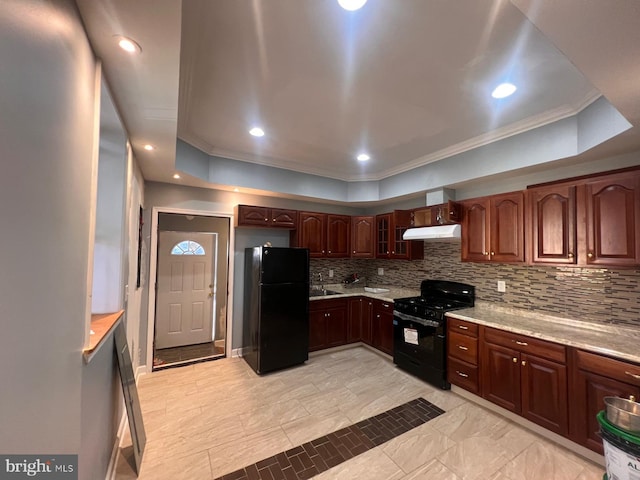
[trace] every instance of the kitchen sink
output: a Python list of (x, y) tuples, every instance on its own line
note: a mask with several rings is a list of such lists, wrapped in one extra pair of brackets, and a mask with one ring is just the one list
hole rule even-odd
[(341, 293), (335, 291), (323, 289), (313, 289), (315, 290), (311, 290), (309, 295), (310, 297), (327, 296), (334, 295), (338, 295)]

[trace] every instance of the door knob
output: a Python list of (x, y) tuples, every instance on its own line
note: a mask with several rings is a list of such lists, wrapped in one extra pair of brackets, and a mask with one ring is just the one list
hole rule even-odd
[(213, 297), (213, 292), (211, 292), (207, 295), (210, 297)]

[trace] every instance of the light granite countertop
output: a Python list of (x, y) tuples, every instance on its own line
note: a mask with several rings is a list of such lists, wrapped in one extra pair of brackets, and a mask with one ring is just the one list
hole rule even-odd
[(590, 351), (615, 357), (633, 362), (640, 363), (640, 330), (621, 326), (605, 324), (598, 324), (551, 316), (526, 310), (500, 307), (488, 303), (478, 302), (474, 308), (463, 309), (446, 313), (451, 317), (472, 322), (479, 324), (579, 348)]
[(393, 302), (394, 299), (419, 296), (421, 291), (419, 290), (393, 287), (389, 286), (380, 287), (388, 290), (389, 291), (378, 293), (368, 292), (364, 290), (364, 285), (357, 287), (347, 287), (343, 284), (327, 284), (329, 283), (323, 285), (324, 289), (339, 292), (337, 295), (333, 295), (310, 297), (310, 301), (333, 299), (358, 296), (363, 296), (384, 301)]

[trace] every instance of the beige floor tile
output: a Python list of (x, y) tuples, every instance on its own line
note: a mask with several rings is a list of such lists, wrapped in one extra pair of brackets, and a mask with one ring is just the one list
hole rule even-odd
[(263, 407), (242, 415), (239, 417), (246, 434), (250, 434), (258, 432), (296, 420), (308, 416), (308, 412), (298, 400), (290, 400), (292, 401), (273, 403), (266, 403)]
[(455, 442), (436, 430), (430, 427), (428, 423), (401, 435), (387, 442), (383, 447), (383, 451), (406, 473), (412, 472), (422, 465), (428, 463), (437, 457), (437, 455), (454, 446)]
[(489, 478), (508, 462), (508, 458), (502, 455), (502, 449), (489, 441), (488, 443), (484, 437), (469, 437), (461, 440), (453, 447), (438, 455), (437, 459), (457, 475), (466, 480), (483, 480)]
[(462, 480), (457, 475), (437, 460), (432, 460), (415, 470), (401, 479), (402, 480)]
[(451, 391), (436, 389), (424, 396), (425, 399), (442, 409), (446, 412), (464, 404), (468, 403), (468, 401), (456, 394), (451, 392)]
[(206, 451), (188, 455), (178, 459), (172, 459), (168, 461), (151, 464), (144, 464), (140, 472), (139, 480), (208, 480), (213, 479), (208, 456)]
[(377, 395), (369, 394), (365, 396), (363, 395), (357, 395), (355, 400), (347, 402), (339, 407), (352, 422), (356, 423), (364, 419), (371, 417), (395, 407), (402, 403), (387, 395), (381, 395), (379, 391)]
[(492, 431), (489, 438), (493, 442), (502, 449), (504, 456), (510, 459), (514, 458), (536, 441), (540, 440), (539, 436), (512, 422), (508, 421), (503, 425), (501, 423), (501, 428)]
[(338, 410), (328, 411), (318, 414), (309, 415), (287, 423), (283, 424), (282, 427), (292, 444), (292, 445), (297, 446), (320, 437), (329, 433), (336, 431), (353, 423), (351, 420)]
[(583, 470), (578, 476), (575, 480), (602, 480), (604, 475), (606, 471), (605, 468), (597, 465), (588, 465), (583, 468)]
[(357, 479), (376, 480), (400, 480), (404, 474), (400, 468), (386, 455), (378, 447), (368, 451), (334, 467), (314, 477), (315, 480), (353, 480)]
[(536, 441), (513, 460), (506, 464), (503, 471), (508, 477), (514, 480), (536, 480), (544, 478), (546, 480), (574, 480), (583, 471), (584, 467), (574, 459), (562, 448), (550, 443)]
[(504, 428), (507, 423), (507, 421), (501, 417), (471, 403), (466, 403), (448, 411), (430, 422), (430, 426), (440, 431), (452, 439), (458, 441), (473, 437), (489, 437), (494, 433)]
[(356, 402), (358, 399), (357, 395), (345, 387), (339, 387), (335, 389), (321, 392), (316, 395), (301, 399), (302, 404), (310, 414), (323, 414), (321, 413), (334, 410), (350, 402)]
[(215, 478), (231, 472), (286, 450), (293, 447), (284, 431), (279, 426), (271, 429), (251, 435), (245, 436), (242, 438), (208, 450), (212, 472)]

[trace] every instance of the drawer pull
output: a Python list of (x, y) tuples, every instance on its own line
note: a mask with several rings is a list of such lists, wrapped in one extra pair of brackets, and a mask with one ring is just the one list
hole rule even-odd
[(635, 379), (640, 380), (640, 375), (631, 373), (632, 372), (625, 371), (625, 374), (630, 376), (634, 378)]
[(463, 373), (459, 371), (456, 371), (456, 373), (460, 376), (464, 378), (468, 378), (470, 376), (467, 374)]
[(459, 349), (466, 351), (468, 350), (468, 347), (461, 345), (457, 345)]
[(459, 329), (466, 330), (470, 329), (468, 327), (463, 325), (459, 325)]
[(528, 343), (527, 342), (523, 342), (514, 340), (514, 341), (517, 345), (524, 346), (528, 346)]

